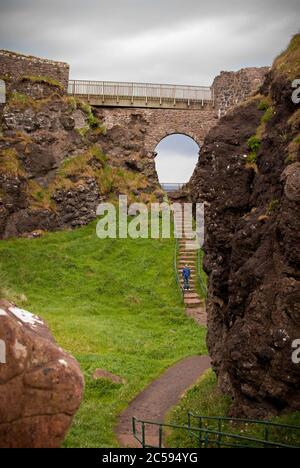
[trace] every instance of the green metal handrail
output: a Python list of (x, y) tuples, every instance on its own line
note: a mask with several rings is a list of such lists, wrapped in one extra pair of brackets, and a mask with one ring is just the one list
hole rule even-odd
[(195, 414), (189, 411), (188, 416), (188, 420), (193, 417), (193, 418), (202, 420), (228, 422), (234, 422), (248, 424), (269, 425), (269, 426), (282, 428), (289, 429), (295, 429), (300, 430), (300, 426), (291, 425), (279, 423), (275, 423), (267, 420), (260, 420), (241, 418), (228, 417), (210, 416), (204, 416)]
[(176, 237), (175, 241), (175, 245), (174, 260), (174, 271), (177, 285), (180, 293), (181, 298), (182, 302), (184, 299), (184, 295), (183, 290), (180, 284), (180, 280), (178, 270), (177, 259), (179, 246), (178, 245), (178, 240)]
[(197, 276), (198, 282), (200, 286), (201, 292), (204, 298), (207, 298), (207, 295), (208, 293), (206, 284), (203, 282), (201, 274), (201, 249), (199, 249), (197, 253)]
[[(276, 428), (289, 429), (295, 431), (300, 430), (300, 426), (286, 425), (285, 424), (273, 423), (269, 421), (251, 420), (234, 418), (218, 417), (208, 417), (195, 415), (189, 413), (188, 425), (184, 425), (170, 424), (152, 421), (140, 420), (134, 417), (132, 420), (133, 434), (135, 439), (141, 444), (143, 448), (163, 448), (163, 428), (168, 428), (184, 430), (197, 439), (197, 448), (211, 448), (212, 446), (216, 448), (226, 447), (237, 448), (251, 448), (245, 442), (254, 443), (256, 448), (300, 448), (299, 445), (286, 444), (281, 442), (276, 442), (269, 439), (270, 435), (269, 429)], [(221, 425), (223, 421), (231, 421), (250, 424), (259, 424), (264, 426), (264, 438), (260, 439), (252, 436), (241, 435), (221, 430)], [(158, 446), (146, 444), (146, 426), (159, 427)], [(218, 421), (218, 429), (210, 429), (202, 425), (204, 419)], [(191, 424), (191, 415), (199, 420), (199, 426), (194, 428)], [(237, 444), (225, 442), (226, 438), (233, 439)], [(139, 437), (137, 427), (138, 423), (141, 427), (141, 437)], [(209, 436), (215, 436), (213, 439)]]
[[(217, 436), (216, 442), (217, 446), (228, 446), (232, 447), (232, 445), (221, 441), (222, 437), (228, 437), (232, 439), (243, 440), (251, 442), (259, 443), (265, 447), (294, 448), (299, 448), (295, 446), (284, 444), (280, 442), (271, 441), (269, 440), (270, 434), (270, 429), (286, 429), (300, 432), (300, 427), (298, 426), (272, 422), (264, 420), (260, 420), (229, 417), (217, 417), (197, 415), (189, 411), (188, 416), (188, 427), (190, 427), (190, 433), (199, 438), (199, 445), (206, 443), (202, 439), (201, 435), (198, 434), (199, 430), (206, 433), (210, 433), (215, 430), (202, 425), (212, 422), (217, 422), (218, 428), (216, 432)], [(222, 430), (222, 424), (229, 422), (241, 424), (262, 426), (264, 430), (264, 439), (259, 439), (249, 436), (242, 436), (230, 433), (230, 435)], [(192, 424), (193, 424), (192, 419), (198, 420), (198, 430), (195, 434)], [(299, 441), (300, 439), (300, 433), (299, 433)]]

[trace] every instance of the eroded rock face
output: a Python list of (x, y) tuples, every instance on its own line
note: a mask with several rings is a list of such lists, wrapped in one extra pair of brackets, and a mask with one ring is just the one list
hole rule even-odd
[[(138, 108), (92, 108), (87, 104), (67, 94), (69, 68), (67, 64), (30, 57), (6, 51), (0, 51), (0, 74), (5, 81), (7, 92), (6, 103), (0, 106), (0, 238), (23, 235), (30, 236), (34, 230), (54, 230), (84, 225), (94, 219), (98, 204), (103, 201), (116, 199), (120, 194), (127, 195), (130, 203), (138, 201), (146, 203), (163, 200), (164, 194), (159, 184), (155, 163), (156, 147), (163, 138), (169, 135), (179, 133), (190, 136), (201, 146), (205, 135), (218, 122), (218, 110), (225, 112), (233, 105), (251, 93), (260, 82), (265, 69), (244, 69), (237, 73), (222, 74), (214, 83), (218, 97), (215, 106), (204, 102), (202, 108), (194, 110)], [(107, 157), (102, 171), (95, 166), (91, 169), (88, 158), (80, 163), (81, 155), (96, 147)], [(73, 171), (64, 169), (74, 159)]]
[[(117, 198), (120, 193), (128, 196), (132, 203), (138, 195), (143, 202), (148, 202), (159, 190), (158, 201), (164, 194), (159, 188), (153, 153), (147, 155), (144, 148), (145, 128), (150, 124), (132, 112), (122, 125), (118, 122), (111, 123), (107, 129), (104, 125), (102, 112), (91, 108), (82, 102), (66, 95), (63, 90), (46, 82), (39, 83), (12, 76), (7, 82), (8, 91), (6, 104), (0, 106), (0, 237), (5, 238), (27, 235), (38, 229), (47, 230), (54, 230), (85, 225), (96, 217), (96, 209), (101, 201)], [(92, 115), (93, 125), (89, 124)], [(96, 151), (99, 157), (93, 157)]]
[(83, 391), (83, 378), (78, 364), (75, 360), (56, 345), (48, 328), (40, 318), (20, 309), (5, 301), (0, 301), (0, 448), (54, 448), (60, 446), (76, 412), (80, 404)]
[[(190, 185), (193, 201), (197, 202), (204, 201), (206, 206), (206, 223), (204, 267), (209, 276), (208, 319), (208, 347), (221, 389), (233, 398), (231, 414), (235, 416), (264, 418), (288, 410), (300, 410), (300, 365), (292, 361), (293, 341), (300, 338), (300, 167), (299, 136), (299, 107), (291, 101), (291, 78), (272, 70), (259, 94), (229, 113), (212, 129), (207, 137)], [(250, 151), (248, 141), (255, 134), (262, 141), (255, 157), (248, 158)]]

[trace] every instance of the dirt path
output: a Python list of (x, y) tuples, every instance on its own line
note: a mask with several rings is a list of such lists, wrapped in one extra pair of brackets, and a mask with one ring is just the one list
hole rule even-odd
[[(193, 356), (182, 360), (171, 367), (158, 379), (153, 382), (129, 404), (128, 408), (121, 414), (116, 431), (118, 440), (121, 447), (139, 447), (132, 434), (132, 419), (134, 416), (139, 419), (151, 421), (163, 421), (168, 412), (180, 399), (183, 393), (198, 380), (198, 379), (210, 366), (210, 358), (207, 356)], [(157, 429), (147, 426), (147, 444), (157, 445), (158, 438), (157, 435)]]

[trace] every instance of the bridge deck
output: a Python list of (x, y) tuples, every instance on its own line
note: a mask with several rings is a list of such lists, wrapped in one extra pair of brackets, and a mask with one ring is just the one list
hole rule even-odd
[(187, 109), (200, 109), (214, 104), (214, 96), (213, 89), (209, 87), (197, 86), (169, 85), (163, 84), (141, 83), (118, 82), (69, 80), (68, 93), (89, 101), (93, 105), (97, 106), (130, 107), (168, 108)]

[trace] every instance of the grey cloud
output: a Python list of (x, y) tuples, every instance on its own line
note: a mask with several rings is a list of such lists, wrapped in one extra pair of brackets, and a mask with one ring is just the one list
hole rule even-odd
[(265, 65), (271, 64), (273, 58), (286, 44), (292, 34), (298, 31), (299, 0), (274, 0), (243, 2), (236, 0), (202, 2), (198, 0), (115, 0), (106, 1), (92, 0), (81, 1), (75, 0), (0, 0), (0, 47), (70, 62), (72, 77), (78, 78), (168, 82), (194, 84), (211, 84), (213, 77), (222, 69), (237, 69), (244, 66)]

